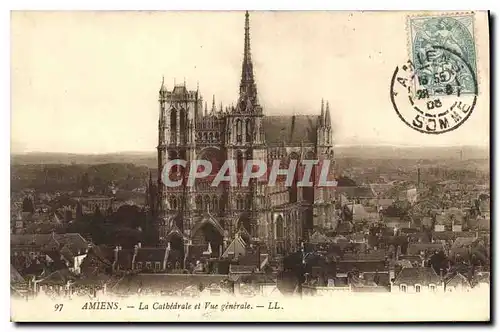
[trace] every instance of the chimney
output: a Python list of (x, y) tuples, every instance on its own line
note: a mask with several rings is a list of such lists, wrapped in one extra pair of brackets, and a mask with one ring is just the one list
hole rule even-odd
[(114, 260), (112, 266), (112, 267), (113, 273), (117, 267), (118, 261), (118, 256), (120, 249), (119, 245), (118, 247), (117, 245), (114, 249)]
[(131, 269), (133, 270), (134, 269), (135, 261), (138, 253), (138, 249), (141, 247), (138, 245), (136, 245), (135, 244), (134, 249), (131, 265)]
[(259, 272), (261, 268), (261, 259), (260, 246), (257, 247), (258, 262), (258, 266), (257, 268)]
[(473, 265), (472, 264), (468, 272), (467, 278), (469, 282), (470, 283), (472, 284), (475, 274), (475, 266)]
[(389, 265), (389, 278), (391, 285), (392, 283), (395, 278), (395, 264), (392, 262), (390, 262)]
[(421, 180), (421, 176), (420, 167), (418, 167), (417, 170), (417, 188), (418, 188), (422, 187), (420, 186)]
[(169, 255), (171, 248), (170, 242), (168, 242), (167, 247), (166, 246), (163, 260), (162, 269), (165, 271), (167, 268), (167, 264)]

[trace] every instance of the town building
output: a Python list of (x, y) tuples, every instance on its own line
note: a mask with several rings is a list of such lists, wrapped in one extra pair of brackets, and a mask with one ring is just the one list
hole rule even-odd
[(80, 274), (80, 266), (86, 256), (91, 244), (79, 234), (75, 233), (57, 234), (53, 233), (51, 234), (39, 234), (11, 235), (11, 261), (16, 268), (20, 269), (24, 269), (38, 265), (45, 267), (52, 265), (57, 265), (66, 267), (71, 273)]
[(444, 292), (445, 288), (443, 279), (430, 267), (408, 267), (402, 269), (396, 277), (391, 286), (391, 292), (402, 293), (429, 293)]
[(83, 197), (77, 198), (82, 207), (82, 212), (87, 214), (94, 213), (98, 209), (103, 213), (108, 209), (113, 207), (114, 199), (113, 197), (101, 196), (91, 196), (87, 197)]
[(469, 291), (473, 288), (471, 283), (467, 278), (467, 277), (460, 273), (457, 273), (452, 277), (445, 281), (445, 291), (448, 292), (460, 292)]

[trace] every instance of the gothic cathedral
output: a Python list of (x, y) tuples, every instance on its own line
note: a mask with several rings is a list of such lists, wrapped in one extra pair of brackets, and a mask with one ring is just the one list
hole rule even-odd
[[(197, 179), (194, 186), (165, 187), (162, 180), (162, 170), (167, 161), (177, 159), (187, 160), (204, 159), (212, 162), (214, 172), (227, 160), (236, 160), (236, 171), (241, 174), (246, 160), (259, 159), (270, 165), (278, 158), (283, 169), (293, 159), (299, 160), (309, 159), (330, 160), (329, 175), (333, 175), (333, 141), (329, 105), (322, 102), (320, 116), (301, 115), (267, 116), (259, 101), (251, 57), (249, 17), (248, 11), (245, 15), (244, 48), (239, 96), (236, 105), (231, 107), (216, 106), (214, 99), (210, 110), (204, 103), (198, 87), (195, 91), (186, 89), (186, 84), (176, 85), (169, 91), (163, 81), (159, 92), (158, 179), (156, 188), (155, 211), (159, 240), (181, 250), (186, 257), (201, 254), (209, 245), (214, 256), (220, 256), (231, 241), (238, 236), (247, 244), (258, 245), (271, 255), (283, 255), (296, 250), (302, 239), (307, 240), (314, 227), (321, 227), (333, 219), (334, 209), (333, 189), (329, 187), (297, 187), (298, 175), (290, 187), (280, 180), (273, 187), (255, 179), (250, 180), (249, 186), (230, 186), (228, 182), (217, 187), (211, 187), (211, 179)], [(184, 172), (179, 168), (175, 172)]]

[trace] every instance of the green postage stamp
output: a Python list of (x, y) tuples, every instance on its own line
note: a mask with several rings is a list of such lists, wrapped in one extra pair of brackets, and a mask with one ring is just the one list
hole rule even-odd
[(458, 94), (476, 94), (477, 82), (476, 51), (474, 35), (474, 17), (472, 13), (467, 14), (448, 14), (440, 16), (429, 16), (409, 17), (410, 49), (410, 56), (415, 66), (416, 73), (415, 77), (421, 87), (425, 87), (431, 96)]

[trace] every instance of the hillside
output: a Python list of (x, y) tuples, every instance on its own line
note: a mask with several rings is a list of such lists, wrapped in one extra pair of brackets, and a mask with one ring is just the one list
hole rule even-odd
[[(456, 161), (477, 160), (489, 160), (489, 149), (484, 147), (474, 147), (470, 146), (460, 147), (409, 147), (387, 146), (363, 146), (355, 145), (353, 146), (341, 146), (335, 147), (335, 154), (337, 159), (351, 158), (360, 159), (389, 159), (430, 160), (452, 160)], [(30, 164), (91, 164), (114, 163), (131, 163), (137, 165), (153, 168), (157, 167), (156, 152), (119, 152), (121, 153), (101, 154), (82, 154), (60, 153), (37, 153), (11, 154), (11, 165)]]
[(335, 148), (337, 158), (354, 158), (377, 159), (410, 159), (451, 160), (489, 159), (489, 148), (485, 147), (464, 146), (436, 147), (417, 147), (395, 146), (362, 146), (356, 145), (354, 146), (339, 146)]
[(157, 167), (156, 153), (152, 152), (128, 152), (104, 154), (82, 154), (60, 153), (40, 153), (13, 154), (11, 156), (11, 165), (45, 164), (84, 164), (88, 165), (97, 164), (116, 164), (120, 163), (127, 164), (134, 164), (140, 166), (146, 166), (150, 168), (154, 168)]

